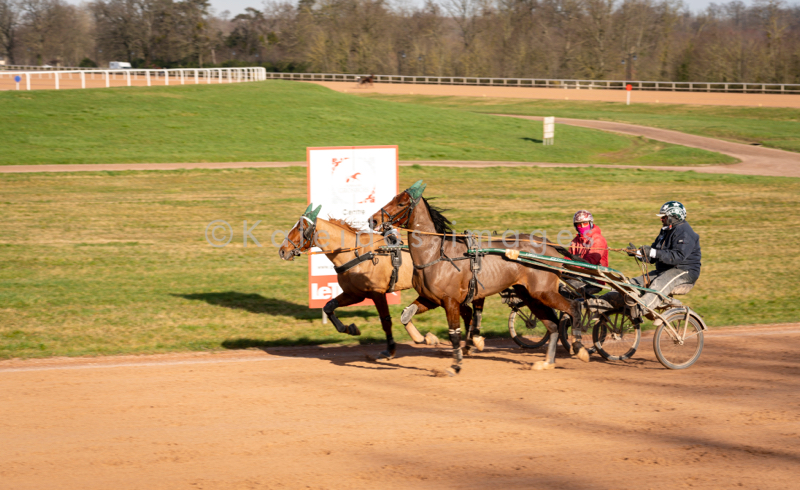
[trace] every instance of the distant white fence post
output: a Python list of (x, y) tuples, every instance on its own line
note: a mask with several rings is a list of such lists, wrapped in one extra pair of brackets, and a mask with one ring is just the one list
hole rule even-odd
[(54, 79), (55, 77), (55, 89), (58, 90), (59, 90), (59, 82), (60, 74), (58, 73), (56, 73)]
[(108, 71), (105, 71), (104, 73), (105, 77), (106, 85), (105, 83), (106, 88), (109, 88), (110, 86), (110, 75)]
[(31, 78), (31, 74), (29, 73), (25, 73), (26, 77), (26, 88), (29, 92), (31, 90), (31, 86), (30, 82)]
[(195, 69), (194, 72), (194, 78), (195, 84), (198, 84), (198, 70)]
[(127, 82), (127, 86), (130, 87), (131, 85), (131, 76), (129, 71), (127, 71), (126, 74)]
[(151, 79), (150, 70), (146, 70), (146, 84), (149, 88), (151, 85)]
[(169, 71), (165, 69), (164, 73), (165, 77), (165, 85), (168, 86), (169, 86)]
[(84, 89), (86, 88), (85, 83), (85, 73), (82, 71), (80, 75), (81, 75), (81, 88)]

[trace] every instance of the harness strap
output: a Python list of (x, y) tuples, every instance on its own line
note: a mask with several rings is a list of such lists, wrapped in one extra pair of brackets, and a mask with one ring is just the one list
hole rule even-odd
[(355, 267), (361, 263), (367, 261), (371, 261), (375, 257), (374, 253), (370, 251), (364, 254), (356, 256), (354, 259), (340, 266), (334, 267), (334, 271), (338, 274), (340, 274), (346, 271)]
[(393, 268), (387, 292), (388, 295), (393, 292), (398, 279), (399, 273), (399, 269), (402, 264), (402, 249), (398, 248), (394, 248), (390, 250), (391, 261)]

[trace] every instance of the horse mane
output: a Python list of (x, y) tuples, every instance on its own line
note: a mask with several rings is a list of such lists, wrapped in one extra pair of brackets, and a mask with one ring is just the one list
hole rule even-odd
[(450, 220), (441, 214), (448, 209), (441, 209), (429, 204), (428, 200), (423, 197), (422, 199), (428, 208), (432, 221), (433, 221), (436, 232), (442, 234), (449, 234), (453, 233)]
[(355, 228), (349, 223), (346, 220), (342, 219), (335, 218), (328, 216), (328, 221), (343, 228), (348, 231), (352, 232), (356, 234), (360, 233), (362, 231)]

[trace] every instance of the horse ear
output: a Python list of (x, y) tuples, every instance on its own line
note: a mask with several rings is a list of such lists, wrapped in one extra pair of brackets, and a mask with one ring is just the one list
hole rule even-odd
[(417, 190), (424, 180), (420, 179), (407, 189), (408, 192), (412, 194)]
[(307, 216), (311, 211), (313, 207), (313, 203), (310, 203), (306, 209), (303, 214), (303, 216)]
[(312, 213), (310, 217), (310, 218), (312, 221), (316, 221), (318, 215), (321, 209), (322, 205), (319, 205)]

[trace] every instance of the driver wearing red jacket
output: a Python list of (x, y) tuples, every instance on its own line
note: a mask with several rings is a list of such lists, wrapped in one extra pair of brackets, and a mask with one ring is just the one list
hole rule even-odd
[(593, 223), (593, 216), (588, 210), (581, 210), (576, 212), (573, 218), (574, 227), (578, 232), (571, 242), (569, 248), (569, 252), (574, 255), (578, 256), (590, 264), (608, 267), (608, 255), (607, 242), (603, 236), (600, 228)]

